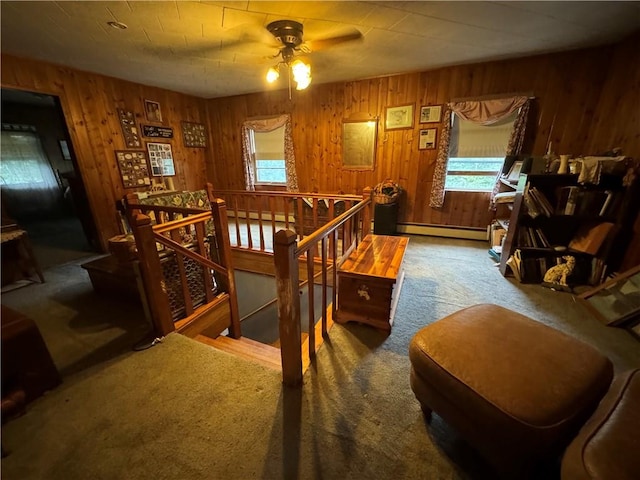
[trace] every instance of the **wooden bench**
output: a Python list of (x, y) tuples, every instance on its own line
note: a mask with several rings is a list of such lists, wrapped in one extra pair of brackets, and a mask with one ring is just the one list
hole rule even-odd
[(409, 237), (391, 236), (370, 234), (366, 236), (358, 247), (341, 266), (338, 272), (338, 306), (336, 316), (336, 322), (342, 323), (353, 321), (364, 323), (389, 332), (391, 329), (404, 275), (402, 264)]

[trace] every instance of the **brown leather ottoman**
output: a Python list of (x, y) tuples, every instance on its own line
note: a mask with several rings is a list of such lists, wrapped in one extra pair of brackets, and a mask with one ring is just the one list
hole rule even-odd
[(609, 391), (603, 399), (595, 412), (566, 450), (562, 462), (562, 480), (610, 480), (633, 480), (640, 477), (640, 368), (618, 375), (614, 380)]
[(410, 343), (411, 386), (427, 417), (433, 411), (439, 415), (484, 456), (504, 477), (523, 478), (535, 462), (561, 453), (593, 411), (611, 383), (613, 368), (610, 361), (590, 346), (520, 314), (496, 305), (482, 304), (459, 311), (419, 330)]

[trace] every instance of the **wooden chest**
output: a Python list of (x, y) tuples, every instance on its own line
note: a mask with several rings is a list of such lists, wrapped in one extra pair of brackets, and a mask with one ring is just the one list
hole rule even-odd
[(367, 235), (358, 247), (343, 264), (338, 272), (338, 304), (336, 321), (340, 323), (355, 321), (368, 324), (386, 331), (390, 331), (404, 276), (402, 264), (409, 237), (375, 235)]

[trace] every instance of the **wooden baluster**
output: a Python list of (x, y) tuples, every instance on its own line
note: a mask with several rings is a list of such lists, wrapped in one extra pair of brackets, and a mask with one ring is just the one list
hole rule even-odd
[(309, 359), (313, 358), (315, 355), (315, 306), (314, 260), (316, 247), (314, 246), (307, 251), (307, 257), (306, 261), (307, 265), (307, 285), (308, 307), (308, 319)]
[(290, 229), (289, 222), (289, 214), (290, 216), (289, 206), (290, 200), (286, 197), (282, 199), (283, 203), (283, 207), (285, 219), (285, 229), (288, 230)]
[(134, 234), (140, 265), (145, 287), (145, 292), (147, 299), (156, 333), (159, 337), (167, 335), (175, 330), (172, 319), (168, 297), (163, 286), (164, 279), (150, 218), (140, 213), (134, 216), (131, 226)]
[(327, 261), (328, 263), (327, 254), (327, 237), (323, 237), (321, 241), (321, 255), (322, 277), (322, 336), (326, 336), (327, 332)]
[[(273, 242), (275, 237), (276, 229), (275, 210), (274, 206), (275, 204), (275, 200), (273, 196), (269, 196), (269, 204), (271, 215), (271, 224), (272, 230), (271, 235), (271, 239), (272, 251), (273, 249)], [(285, 201), (286, 203), (286, 198)]]
[(365, 187), (363, 191), (363, 201), (367, 201), (369, 202), (362, 212), (362, 239), (364, 239), (371, 231), (372, 208), (371, 195), (372, 190), (371, 187)]
[[(185, 309), (185, 316), (190, 316), (193, 312), (193, 304), (191, 296), (189, 283), (184, 262), (185, 260), (183, 255), (175, 251), (175, 259), (180, 276), (180, 281)], [(182, 244), (182, 240), (178, 230), (176, 228), (170, 232), (171, 239), (178, 243)]]
[(242, 245), (242, 241), (240, 232), (239, 219), (239, 218), (238, 196), (233, 194), (234, 201), (234, 212), (236, 236), (236, 245), (239, 247), (243, 246)]
[(319, 210), (318, 203), (318, 199), (313, 197), (312, 202), (312, 215), (313, 231), (314, 231), (318, 229), (318, 208)]
[(302, 197), (296, 197), (298, 216), (297, 223), (299, 223), (299, 231), (297, 232), (300, 239), (304, 238), (304, 211), (303, 204), (304, 206), (304, 201)]
[(233, 338), (237, 338), (241, 337), (240, 317), (238, 307), (237, 293), (234, 274), (231, 249), (229, 237), (229, 230), (225, 202), (221, 199), (216, 199), (211, 205), (215, 231), (219, 252), (219, 262), (226, 270), (225, 289), (229, 295), (231, 322), (229, 329), (229, 335)]
[(284, 384), (290, 386), (299, 386), (302, 382), (302, 362), (300, 316), (299, 277), (298, 264), (296, 254), (296, 234), (290, 230), (281, 230), (276, 233), (274, 244), (274, 259), (278, 300), (278, 311), (283, 379)]
[[(338, 231), (334, 230), (331, 234), (334, 240), (331, 243), (333, 251), (331, 253), (333, 260), (332, 283), (333, 281), (332, 298), (332, 318), (335, 322), (336, 315), (337, 305), (337, 292), (338, 288), (337, 277), (337, 269), (338, 271), (337, 262), (338, 255), (337, 248), (337, 237)], [(343, 247), (344, 249), (344, 242)]]
[(245, 221), (248, 239), (248, 245), (249, 249), (253, 250), (253, 245), (251, 228), (250, 207), (250, 201), (256, 198), (254, 197), (245, 198)]
[(257, 207), (259, 235), (260, 246), (260, 250), (263, 251), (265, 250), (265, 243), (263, 227), (262, 210), (263, 212), (262, 205), (262, 198), (258, 198), (258, 203)]
[[(198, 222), (195, 227), (197, 242), (200, 254), (204, 257), (209, 258), (206, 245), (204, 241), (205, 233), (205, 227), (204, 222)], [(214, 299), (213, 291), (214, 287), (211, 275), (211, 270), (207, 267), (203, 265), (203, 276), (205, 288), (206, 302), (209, 303)]]
[[(329, 202), (328, 217), (329, 221), (333, 220), (335, 215), (335, 200), (330, 198)], [(331, 244), (331, 242), (335, 241), (333, 235), (329, 238), (330, 242), (330, 246), (329, 244), (330, 251), (333, 251), (333, 247)]]

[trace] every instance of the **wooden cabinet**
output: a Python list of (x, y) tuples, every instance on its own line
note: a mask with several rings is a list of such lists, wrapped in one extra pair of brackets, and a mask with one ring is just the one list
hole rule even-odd
[(572, 285), (600, 284), (610, 272), (617, 271), (629, 245), (633, 222), (638, 212), (638, 195), (637, 182), (625, 186), (624, 174), (602, 174), (598, 185), (578, 184), (578, 175), (566, 174), (529, 174), (516, 193), (500, 260), (500, 270), (503, 275), (514, 274), (522, 283), (541, 283), (548, 269), (564, 261), (563, 257), (570, 256), (576, 260), (570, 279)]

